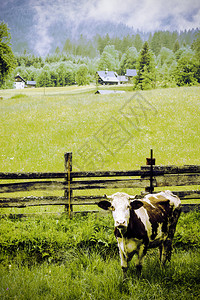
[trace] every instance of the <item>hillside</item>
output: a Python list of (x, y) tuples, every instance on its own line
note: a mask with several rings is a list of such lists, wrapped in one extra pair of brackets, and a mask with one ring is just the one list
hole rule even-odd
[[(96, 21), (94, 19), (80, 20), (67, 19), (62, 14), (59, 19), (53, 20), (46, 25), (44, 17), (44, 24), (39, 18), (35, 7), (25, 0), (15, 1), (14, 6), (10, 6), (9, 2), (4, 3), (1, 7), (0, 14), (0, 20), (1, 20), (8, 24), (12, 38), (13, 51), (21, 53), (24, 49), (36, 55), (42, 53), (38, 53), (38, 37), (41, 37), (46, 43), (46, 47), (48, 47), (48, 52), (54, 51), (57, 46), (62, 49), (66, 40), (66, 39), (77, 40), (82, 35), (90, 40), (97, 34), (104, 36), (107, 32), (110, 37), (125, 36), (134, 34), (137, 32), (132, 28), (121, 23), (119, 24), (107, 21), (106, 22)], [(69, 4), (76, 6), (76, 3)], [(141, 35), (145, 35), (141, 33)], [(44, 13), (45, 15), (45, 8)]]
[[(148, 40), (154, 32), (150, 28), (145, 31), (138, 29), (138, 22), (134, 27), (126, 24), (126, 18), (131, 18), (131, 11), (126, 16), (119, 20), (113, 19), (112, 13), (104, 19), (95, 9), (95, 15), (89, 15), (88, 10), (95, 4), (85, 0), (75, 1), (62, 1), (56, 2), (50, 1), (46, 2), (39, 1), (13, 0), (9, 0), (0, 4), (0, 20), (8, 24), (12, 39), (12, 47), (14, 52), (22, 53), (25, 50), (33, 54), (42, 56), (53, 53), (58, 46), (62, 50), (68, 38), (74, 44), (82, 36), (86, 39), (90, 40), (94, 43), (98, 36), (104, 37), (107, 33), (111, 39), (119, 37), (121, 39), (134, 35), (139, 34), (143, 41)], [(191, 44), (194, 38), (195, 28), (184, 31), (177, 31), (176, 25), (172, 31), (176, 34), (181, 34), (186, 44)], [(171, 21), (168, 17), (162, 21), (165, 25)], [(163, 30), (161, 26), (158, 30)], [(187, 34), (189, 32), (189, 42)]]

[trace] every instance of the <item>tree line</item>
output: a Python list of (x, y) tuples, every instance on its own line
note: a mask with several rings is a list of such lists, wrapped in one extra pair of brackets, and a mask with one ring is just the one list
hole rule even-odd
[(108, 34), (104, 36), (96, 35), (90, 42), (81, 35), (78, 41), (72, 41), (67, 39), (62, 49), (56, 48), (54, 53), (50, 54), (45, 57), (38, 57), (28, 53), (25, 51), (21, 54), (11, 55), (12, 51), (10, 44), (10, 34), (4, 23), (0, 23), (0, 48), (1, 62), (3, 57), (6, 65), (6, 55), (1, 53), (6, 53), (6, 44), (9, 55), (12, 59), (6, 68), (2, 63), (0, 70), (2, 77), (1, 88), (11, 88), (13, 85), (13, 77), (18, 73), (26, 80), (33, 80), (37, 82), (37, 87), (47, 86), (63, 86), (76, 84), (80, 85), (84, 85), (95, 81), (95, 73), (99, 70), (111, 70), (116, 72), (120, 75), (125, 75), (127, 69), (137, 69), (137, 75), (133, 81), (133, 89), (146, 89), (158, 87), (168, 87), (199, 84), (200, 80), (200, 30), (192, 30), (180, 32), (159, 31), (149, 35), (145, 42), (143, 41), (140, 34), (123, 36), (123, 38), (110, 38)]

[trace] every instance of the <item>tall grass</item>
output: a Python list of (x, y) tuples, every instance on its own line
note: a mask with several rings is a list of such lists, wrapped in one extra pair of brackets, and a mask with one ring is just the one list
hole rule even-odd
[[(95, 169), (135, 169), (144, 164), (150, 148), (154, 149), (157, 164), (199, 164), (199, 102), (200, 98), (199, 87), (182, 88), (148, 91), (140, 93), (157, 111), (157, 115), (148, 110), (146, 119), (139, 114), (140, 130), (136, 130), (119, 112), (120, 108), (136, 94), (132, 92), (103, 96), (89, 93), (81, 94), (76, 89), (67, 93), (65, 89), (57, 89), (22, 91), (1, 91), (4, 99), (0, 103), (1, 116), (0, 121), (0, 141), (1, 145), (0, 164), (0, 171), (6, 172), (53, 171), (64, 171), (63, 153), (73, 151), (73, 166), (76, 171), (79, 165), (87, 171), (94, 167), (80, 152), (86, 142), (93, 149), (98, 150), (95, 162)], [(135, 275), (134, 261), (130, 264), (127, 280), (123, 283), (117, 247), (113, 232), (113, 225), (110, 217), (101, 215), (77, 216), (72, 219), (41, 216), (25, 219), (17, 219), (2, 218), (0, 226), (0, 299), (7, 299), (105, 299), (199, 299), (199, 271), (200, 267), (199, 252), (200, 243), (199, 232), (199, 213), (191, 213), (181, 216), (178, 224), (172, 261), (165, 268), (161, 268), (158, 259), (157, 251), (150, 251), (145, 260), (142, 276), (139, 280)], [(108, 145), (102, 146), (94, 137), (104, 125), (108, 123), (112, 116), (133, 136), (116, 152), (118, 145), (111, 144), (113, 155), (108, 151)]]
[[(0, 275), (0, 299), (7, 299), (92, 299), (96, 300), (103, 299), (198, 299), (200, 287), (199, 277), (200, 261), (199, 256), (200, 237), (198, 231), (200, 219), (200, 214), (196, 212), (181, 215), (174, 241), (174, 249), (171, 262), (164, 268), (160, 266), (157, 249), (149, 251), (145, 259), (141, 279), (137, 278), (133, 259), (129, 266), (127, 280), (123, 280), (117, 246), (113, 232), (112, 217), (99, 215), (77, 216), (71, 220), (65, 218), (43, 217), (10, 220), (6, 218), (1, 221), (1, 254)], [(187, 225), (183, 230), (183, 223)]]
[[(86, 93), (79, 93), (85, 89), (73, 88), (73, 90), (68, 88), (48, 88), (46, 96), (41, 89), (3, 91), (7, 97), (0, 104), (1, 115), (0, 122), (0, 141), (1, 145), (0, 164), (0, 171), (5, 172), (49, 172), (64, 171), (64, 152), (73, 152), (73, 170), (122, 170), (137, 169), (146, 163), (145, 158), (149, 156), (149, 150), (153, 147), (157, 165), (169, 165), (199, 164), (199, 143), (200, 129), (199, 125), (200, 105), (200, 87), (188, 87), (147, 91), (141, 91), (140, 95), (150, 104), (144, 107), (149, 109), (151, 104), (157, 112), (150, 110), (146, 110), (146, 119), (133, 100), (136, 94), (135, 92), (128, 92), (121, 94), (97, 95), (91, 93), (92, 87), (85, 87)], [(131, 123), (120, 113), (120, 109), (131, 100), (137, 117), (131, 117)], [(52, 207), (48, 208), (39, 207), (34, 209), (29, 207), (28, 212), (59, 211), (63, 211), (63, 207), (59, 208)], [(106, 129), (112, 130), (118, 132), (119, 139), (115, 141)], [(105, 138), (104, 145), (99, 143), (96, 137), (102, 137), (105, 130)], [(20, 211), (13, 208), (8, 211), (13, 213)], [(141, 191), (129, 190), (126, 192), (137, 193)], [(124, 137), (125, 141), (120, 147), (120, 142)], [(120, 132), (119, 124), (124, 127)], [(49, 195), (46, 190), (42, 195)], [(134, 128), (133, 124), (137, 124), (138, 128)], [(18, 193), (21, 197), (26, 194)], [(29, 195), (35, 195), (32, 191)], [(55, 195), (63, 195), (62, 192)], [(95, 190), (96, 194), (101, 192)]]
[(103, 260), (101, 256), (97, 254), (78, 254), (67, 262), (61, 265), (46, 264), (38, 265), (31, 266), (33, 267), (13, 265), (1, 268), (1, 288), (0, 293), (1, 299), (62, 299), (92, 299), (96, 300), (109, 299), (163, 299), (199, 299), (199, 261), (198, 254), (191, 251), (190, 253), (180, 252), (173, 257), (171, 264), (166, 267), (166, 269), (161, 269), (156, 258), (148, 256), (143, 269), (143, 275), (139, 281), (131, 267), (128, 278), (124, 284), (123, 282), (118, 260), (114, 258)]

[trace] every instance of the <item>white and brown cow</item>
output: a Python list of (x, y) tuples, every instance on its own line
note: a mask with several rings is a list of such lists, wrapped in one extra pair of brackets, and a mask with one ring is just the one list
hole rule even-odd
[(169, 191), (167, 191), (154, 194), (149, 194), (140, 200), (135, 199), (135, 197), (127, 194), (117, 192), (111, 196), (107, 196), (107, 200), (99, 202), (98, 206), (106, 210), (111, 210), (113, 215), (115, 226), (114, 234), (118, 242), (119, 252), (121, 260), (121, 265), (125, 276), (128, 266), (128, 261), (130, 261), (135, 253), (136, 253), (138, 257), (136, 264), (137, 275), (140, 275), (142, 267), (142, 262), (148, 248), (152, 248), (159, 247), (160, 253), (160, 259), (163, 265), (164, 263), (171, 258), (172, 244), (177, 222), (181, 211), (181, 203), (180, 199)]

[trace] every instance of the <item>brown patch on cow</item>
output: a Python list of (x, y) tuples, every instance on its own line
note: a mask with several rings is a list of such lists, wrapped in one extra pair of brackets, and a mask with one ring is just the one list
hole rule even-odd
[(153, 196), (151, 196), (147, 198), (151, 201), (154, 201), (155, 199), (155, 197)]
[(157, 195), (156, 197), (152, 196), (148, 197), (148, 198), (152, 204), (162, 204), (169, 203), (169, 199), (168, 199), (161, 195)]
[(157, 195), (156, 198), (156, 199), (161, 200), (167, 200), (166, 197), (165, 197), (161, 195)]
[[(123, 235), (124, 238), (129, 238), (127, 239), (134, 238), (135, 238), (143, 241), (146, 246), (149, 242), (147, 232), (143, 223), (137, 215), (134, 210), (135, 209), (131, 209), (130, 212), (130, 221), (127, 230)], [(122, 235), (118, 228), (115, 227), (114, 232), (116, 238), (120, 237), (121, 239)]]
[(169, 204), (169, 200), (165, 198), (163, 199), (165, 200), (160, 199), (158, 200), (154, 198), (154, 199), (155, 200), (150, 202), (156, 207), (153, 207), (148, 203), (144, 201), (144, 207), (147, 211), (148, 212), (149, 220), (151, 224), (152, 228), (152, 233), (151, 238), (152, 240), (155, 239), (158, 233), (158, 228), (159, 224), (162, 224), (162, 229), (163, 233), (167, 233), (168, 227), (169, 216), (171, 216), (172, 211)]

